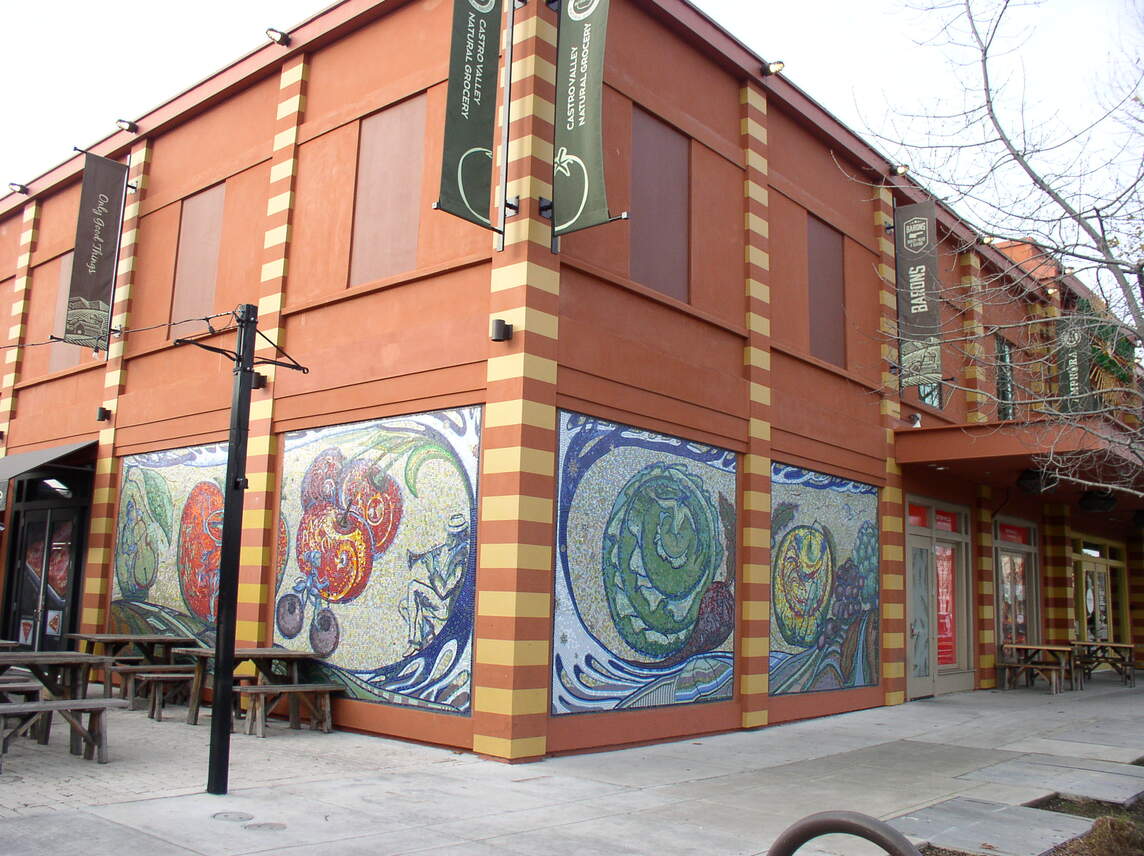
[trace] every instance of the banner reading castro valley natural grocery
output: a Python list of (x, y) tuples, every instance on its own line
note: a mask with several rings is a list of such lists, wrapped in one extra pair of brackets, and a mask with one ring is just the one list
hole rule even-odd
[(497, 94), (497, 75), (502, 7), (501, 0), (455, 0), (454, 9), (439, 208), (462, 218), (486, 227), (490, 226), (489, 207), (492, 182), (492, 154)]
[(603, 73), (609, 0), (563, 0), (558, 39), (553, 179), (553, 214), (554, 234), (561, 235), (604, 223), (609, 220), (604, 178), (602, 126)]

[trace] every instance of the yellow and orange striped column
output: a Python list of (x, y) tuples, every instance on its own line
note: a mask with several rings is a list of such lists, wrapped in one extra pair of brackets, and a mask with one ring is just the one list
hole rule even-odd
[(1043, 511), (1044, 549), (1044, 593), (1043, 597), (1045, 642), (1066, 644), (1073, 636), (1075, 614), (1074, 595), (1074, 578), (1071, 560), (1071, 538), (1069, 522), (1070, 509), (1067, 504), (1045, 504)]
[(879, 298), (879, 327), (882, 338), (882, 363), (880, 412), (886, 448), (885, 481), (880, 500), (880, 544), (882, 651), (882, 677), (883, 699), (886, 706), (905, 702), (906, 678), (905, 503), (902, 473), (895, 457), (895, 431), (902, 423), (898, 375), (890, 369), (898, 364), (895, 248), (887, 230), (893, 226), (894, 201), (891, 188), (883, 185), (875, 188), (873, 222), (879, 253), (877, 269), (880, 281)]
[(487, 366), (487, 400), (484, 419), (473, 685), (473, 751), (511, 761), (539, 758), (546, 753), (552, 620), (555, 466), (557, 443), (556, 381), (560, 273), (558, 259), (550, 251), (550, 223), (540, 216), (539, 197), (552, 198), (549, 184), (534, 174), (552, 159), (556, 34), (553, 13), (541, 2), (518, 9), (514, 40), (513, 85), (508, 152), (498, 151), (498, 158), (508, 159), (509, 197), (520, 195), (520, 212), (507, 223), (504, 252), (495, 254), (491, 267), (490, 319), (500, 318), (514, 325), (511, 341), (490, 344)]
[(977, 488), (974, 510), (976, 529), (973, 542), (974, 562), (974, 573), (977, 611), (977, 687), (983, 689), (996, 687), (996, 661), (997, 641), (992, 500), (992, 488), (980, 484)]
[(0, 438), (0, 454), (6, 453), (11, 421), (15, 413), (16, 386), (23, 360), (23, 348), (27, 325), (31, 276), (31, 257), (36, 247), (41, 207), (39, 201), (32, 199), (24, 206), (21, 231), (19, 238), (12, 302), (10, 308), (3, 376), (0, 382), (0, 431), (4, 432)]
[[(239, 568), (239, 584), (236, 620), (236, 646), (269, 645), (272, 641), (271, 613), (275, 578), (277, 456), (276, 437), (273, 432), (275, 366), (256, 366), (256, 371), (267, 379), (264, 389), (252, 391), (248, 440), (247, 487), (244, 499)], [(278, 359), (277, 347), (284, 347), (281, 311), (288, 278), (288, 264), (294, 208), (298, 147), (298, 130), (305, 112), (308, 57), (301, 55), (287, 59), (280, 72), (273, 149), (271, 155), (258, 301), (258, 329), (262, 334), (256, 343), (255, 358)]]
[(989, 396), (985, 391), (988, 379), (984, 366), (985, 355), (981, 271), (981, 258), (976, 252), (968, 251), (960, 254), (958, 258), (959, 276), (965, 309), (962, 325), (964, 364), (962, 368), (962, 384), (965, 390), (968, 423), (990, 422), (994, 409), (989, 406)]
[(1144, 663), (1144, 536), (1138, 530), (1129, 538), (1127, 547), (1128, 611), (1130, 627), (1129, 638), (1135, 647), (1135, 659), (1138, 664)]
[(741, 134), (746, 163), (744, 191), (745, 267), (748, 339), (744, 359), (750, 394), (748, 452), (744, 458), (742, 481), (742, 567), (739, 595), (741, 605), (739, 683), (743, 728), (766, 726), (768, 721), (770, 598), (771, 570), (771, 415), (772, 397), (770, 331), (770, 284), (767, 108), (766, 95), (756, 83), (748, 82), (741, 90)]
[[(115, 425), (119, 396), (126, 390), (126, 364), (124, 358), (125, 341), (113, 333), (109, 343), (104, 379), (103, 406), (111, 412), (111, 422), (99, 432), (83, 589), (80, 627), (83, 632), (97, 632), (112, 629), (106, 626), (111, 601), (113, 597), (115, 521), (119, 474), (119, 463), (115, 449), (116, 430)], [(124, 330), (129, 326), (140, 220), (140, 208), (146, 192), (151, 152), (150, 140), (140, 140), (132, 148), (129, 161), (128, 183), (136, 189), (127, 198), (124, 212), (111, 321), (112, 330)]]

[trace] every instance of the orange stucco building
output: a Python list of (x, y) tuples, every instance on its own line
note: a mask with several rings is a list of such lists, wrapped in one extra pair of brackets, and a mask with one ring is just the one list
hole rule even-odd
[[(979, 343), (947, 352), (936, 389), (898, 389), (893, 211), (926, 195), (815, 102), (683, 0), (612, 0), (605, 74), (604, 134), (609, 207), (631, 217), (565, 237), (556, 254), (539, 200), (551, 197), (556, 15), (539, 1), (516, 10), (508, 146), (495, 149), (521, 211), (507, 220), (503, 251), (488, 231), (436, 210), (452, 4), (417, 0), (345, 0), (291, 31), (289, 45), (269, 44), (91, 148), (131, 166), (109, 352), (96, 354), (49, 339), (62, 325), (82, 171), (77, 157), (0, 200), (0, 307), (9, 310), (0, 405), (0, 437), (13, 476), (5, 512), (2, 634), (42, 648), (65, 644), (68, 631), (132, 627), (188, 632), (209, 643), (233, 365), (176, 337), (231, 348), (235, 305), (258, 306), (261, 358), (287, 351), (309, 374), (263, 365), (266, 384), (254, 392), (240, 568), (238, 644), (313, 648), (324, 675), (348, 688), (334, 706), (338, 726), (456, 746), (505, 760), (744, 728), (995, 685), (998, 640), (1104, 638), (1144, 645), (1144, 546), (1130, 506), (1099, 514), (1078, 508), (1078, 489), (1025, 493), (1016, 486), (1045, 439), (1000, 407), (994, 338), (984, 333), (998, 311), (1049, 319), (1060, 314), (1068, 283), (1017, 267), (939, 205), (939, 261), (948, 317)], [(1004, 310), (974, 296), (999, 275), (1020, 295)], [(492, 319), (513, 324), (510, 340), (489, 341)]]

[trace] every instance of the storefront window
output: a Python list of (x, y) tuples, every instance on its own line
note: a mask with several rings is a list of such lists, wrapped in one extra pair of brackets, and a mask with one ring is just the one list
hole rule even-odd
[(937, 644), (938, 666), (956, 665), (958, 661), (957, 652), (957, 614), (955, 549), (952, 545), (937, 543), (934, 549), (937, 585)]

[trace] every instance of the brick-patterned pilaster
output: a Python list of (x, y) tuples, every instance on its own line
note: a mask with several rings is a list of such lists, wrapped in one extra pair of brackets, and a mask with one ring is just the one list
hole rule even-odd
[(4, 432), (0, 438), (0, 454), (6, 454), (11, 420), (15, 412), (15, 386), (18, 381), (23, 359), (23, 347), (27, 326), (31, 272), (31, 257), (36, 247), (41, 207), (38, 200), (30, 200), (24, 207), (21, 232), (19, 239), (13, 293), (10, 309), (6, 342), (9, 347), (5, 350), (3, 375), (0, 381), (0, 431)]
[(1072, 567), (1069, 519), (1070, 508), (1063, 504), (1046, 504), (1043, 511), (1044, 535), (1044, 589), (1042, 598), (1043, 610), (1044, 641), (1052, 643), (1066, 643), (1073, 637), (1075, 625), (1074, 579)]
[(902, 425), (898, 375), (889, 369), (899, 361), (897, 342), (897, 298), (894, 242), (888, 237), (887, 227), (892, 227), (894, 208), (892, 190), (886, 186), (876, 188), (873, 222), (879, 253), (877, 269), (881, 283), (879, 294), (879, 326), (883, 339), (880, 413), (885, 442), (885, 483), (880, 500), (882, 665), (882, 683), (885, 705), (904, 703), (906, 695), (906, 676), (905, 503), (902, 474), (895, 457), (895, 429)]
[[(248, 485), (244, 498), (239, 566), (238, 605), (236, 615), (236, 645), (270, 645), (272, 633), (268, 615), (273, 603), (276, 483), (276, 438), (272, 432), (276, 366), (264, 365), (255, 369), (267, 379), (265, 388), (253, 391), (250, 412), (247, 470)], [(257, 339), (255, 358), (279, 359), (275, 346), (284, 347), (281, 313), (287, 281), (297, 168), (298, 130), (305, 112), (308, 57), (301, 55), (287, 59), (280, 72), (274, 137), (270, 166), (262, 260), (258, 299), (258, 328), (264, 336)]]
[(1129, 537), (1127, 547), (1127, 573), (1129, 628), (1130, 638), (1135, 647), (1135, 659), (1138, 664), (1144, 663), (1144, 536), (1138, 530)]
[(489, 318), (501, 318), (514, 324), (513, 338), (507, 343), (490, 343), (487, 370), (487, 400), (482, 440), (483, 450), (473, 692), (473, 751), (506, 760), (536, 759), (547, 752), (552, 615), (555, 472), (557, 444), (556, 388), (560, 272), (558, 260), (550, 251), (550, 224), (539, 215), (539, 195), (550, 197), (549, 184), (532, 173), (552, 160), (556, 32), (553, 14), (544, 3), (532, 3), (516, 11), (509, 148), (497, 156), (508, 160), (509, 196), (520, 196), (520, 212), (507, 222), (504, 251), (493, 255)]
[[(82, 632), (98, 632), (113, 629), (106, 626), (113, 593), (116, 504), (119, 482), (119, 463), (115, 453), (116, 423), (119, 396), (126, 390), (125, 342), (114, 331), (109, 342), (104, 378), (103, 406), (111, 412), (111, 421), (99, 433), (84, 577), (80, 626)], [(116, 331), (128, 329), (137, 251), (140, 206), (145, 195), (151, 154), (150, 140), (140, 140), (132, 148), (129, 161), (128, 181), (136, 190), (127, 197), (124, 211), (116, 280), (111, 311), (111, 327)]]
[(997, 633), (994, 552), (994, 522), (992, 510), (992, 488), (980, 484), (977, 488), (974, 510), (975, 531), (973, 540), (975, 601), (978, 612), (977, 619), (977, 687), (983, 689), (996, 687), (996, 667)]
[(965, 390), (967, 413), (966, 420), (970, 423), (992, 422), (996, 411), (989, 403), (991, 398), (985, 391), (992, 379), (986, 375), (985, 364), (986, 348), (984, 340), (981, 270), (981, 258), (976, 252), (968, 251), (958, 256), (959, 277), (965, 309), (962, 325), (964, 363), (962, 369), (962, 384)]
[(744, 187), (745, 268), (748, 340), (743, 361), (750, 391), (748, 452), (744, 461), (742, 483), (742, 568), (739, 596), (742, 607), (740, 629), (740, 692), (743, 727), (759, 727), (768, 724), (768, 693), (771, 562), (771, 417), (772, 395), (770, 335), (770, 284), (767, 110), (766, 96), (758, 85), (749, 81), (741, 90), (741, 137), (747, 166)]

